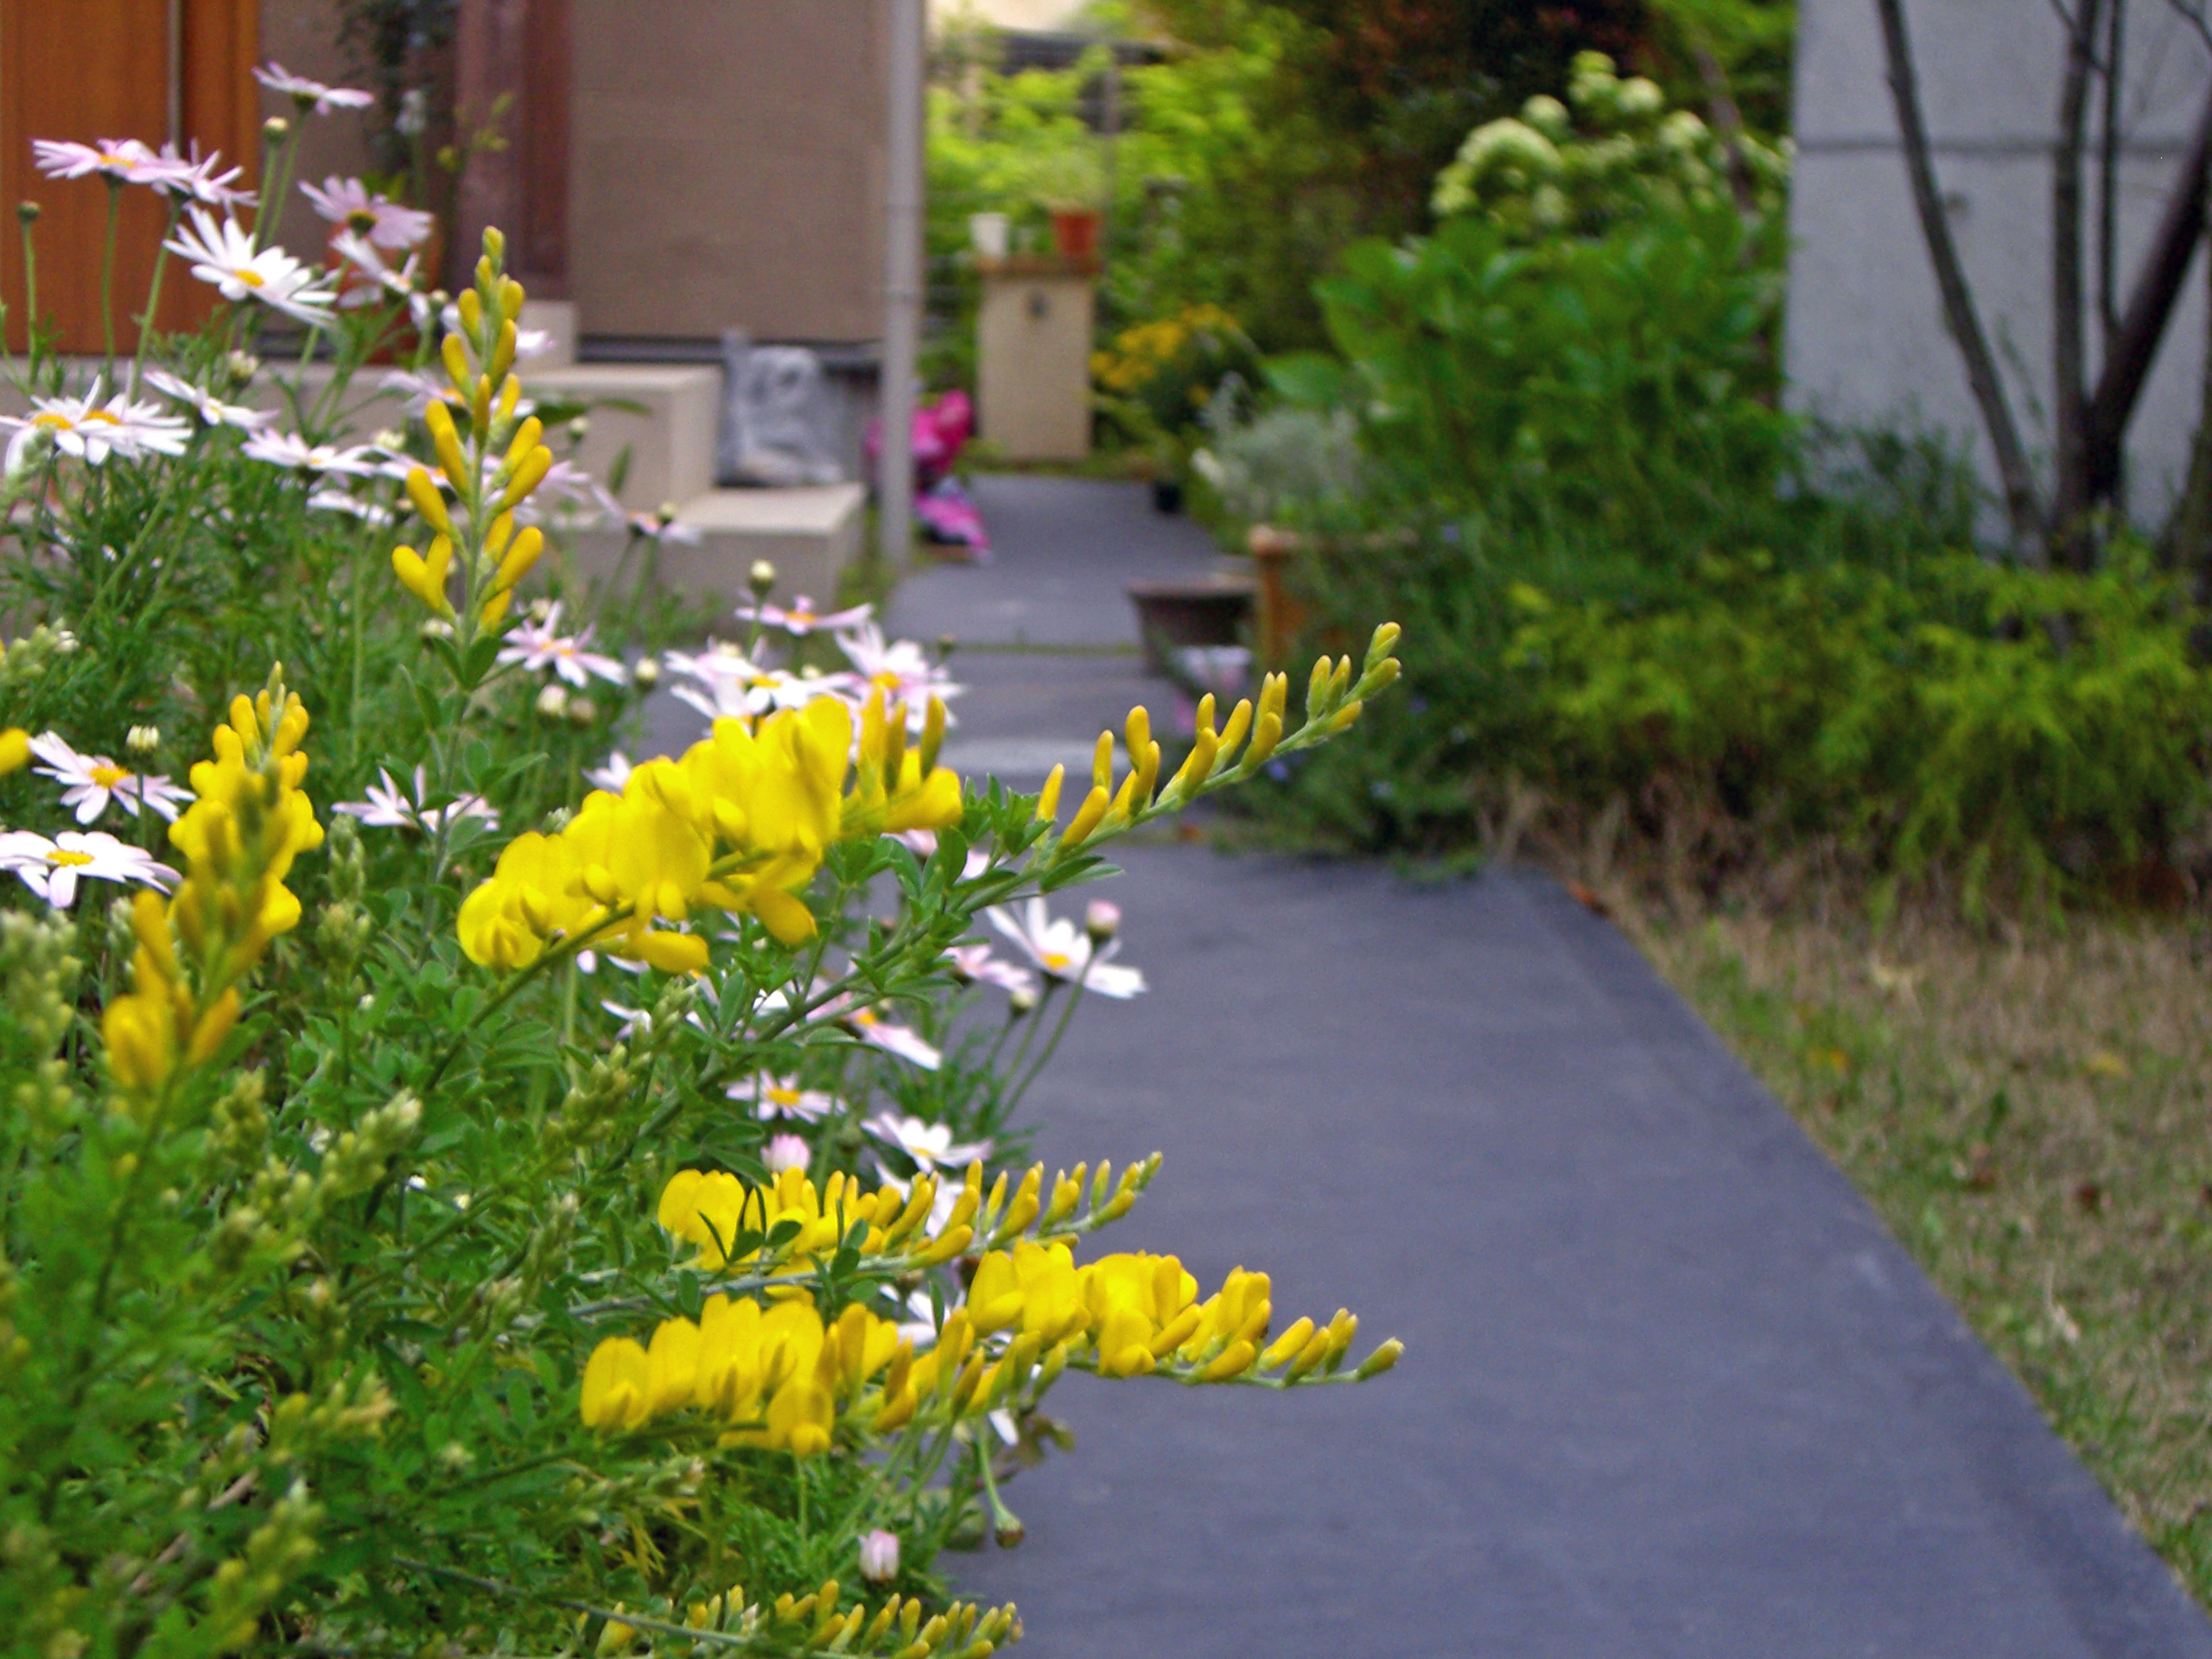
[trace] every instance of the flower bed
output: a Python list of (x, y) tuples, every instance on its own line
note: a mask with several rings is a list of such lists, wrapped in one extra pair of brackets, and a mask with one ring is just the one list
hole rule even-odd
[[(1058, 772), (1032, 798), (938, 766), (952, 688), (939, 664), (854, 613), (753, 603), (743, 642), (661, 655), (651, 591), (588, 591), (565, 572), (564, 534), (601, 502), (517, 376), (523, 296), (489, 232), (474, 287), (446, 308), (357, 235), (342, 281), (308, 271), (227, 211), (174, 246), (232, 302), (202, 334), (150, 344), (79, 392), (39, 350), (8, 459), (4, 607), (43, 620), (0, 658), (0, 868), (13, 873), (0, 940), (0, 1594), (22, 1642), (48, 1653), (694, 1651), (986, 1654), (1020, 1634), (1016, 1613), (948, 1603), (931, 1562), (947, 1542), (1020, 1535), (999, 1484), (1058, 1431), (1039, 1408), (1063, 1372), (1275, 1389), (1357, 1380), (1393, 1364), (1395, 1342), (1354, 1358), (1355, 1318), (1276, 1323), (1264, 1274), (1202, 1288), (1175, 1258), (1092, 1249), (1159, 1174), (1158, 1154), (1054, 1173), (1025, 1162), (1017, 1109), (1087, 993), (1139, 995), (1109, 905), (1055, 918), (1048, 895), (1099, 876), (1109, 840), (1345, 730), (1398, 673), (1387, 626), (1363, 658), (1318, 663), (1295, 728), (1279, 675), (1217, 728), (1211, 698), (1174, 770), (1140, 709), (1064, 820)], [(249, 355), (272, 308), (335, 349), (331, 391), (251, 409)], [(714, 724), (683, 755), (632, 762), (609, 748), (664, 671)], [(415, 421), (356, 444), (335, 423), (355, 372), (403, 341)], [(93, 170), (190, 195), (184, 164), (108, 146)], [(318, 194), (374, 219), (373, 200), (340, 180)], [(985, 919), (1025, 960), (993, 956)]]

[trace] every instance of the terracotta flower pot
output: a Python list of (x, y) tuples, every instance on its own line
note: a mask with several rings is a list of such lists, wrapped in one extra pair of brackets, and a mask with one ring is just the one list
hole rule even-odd
[(1051, 215), (1056, 250), (1063, 258), (1073, 262), (1085, 262), (1096, 258), (1102, 216), (1095, 208), (1054, 209)]

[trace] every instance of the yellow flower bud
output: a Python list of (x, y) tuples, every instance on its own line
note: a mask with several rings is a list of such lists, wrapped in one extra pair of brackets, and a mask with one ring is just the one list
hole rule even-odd
[(528, 497), (542, 481), (555, 460), (552, 450), (541, 444), (527, 454), (517, 469), (500, 499), (501, 510), (510, 509)]
[(1058, 801), (1065, 773), (1065, 765), (1055, 765), (1046, 779), (1039, 797), (1035, 816), (1037, 822), (1048, 824), (1053, 822), (1057, 817)]
[(1389, 1370), (1395, 1366), (1403, 1351), (1403, 1343), (1394, 1338), (1385, 1341), (1363, 1360), (1355, 1372), (1355, 1381), (1364, 1381)]
[[(461, 321), (466, 332), (474, 336), (480, 329), (482, 317), (480, 296), (474, 289), (466, 289), (461, 296), (458, 302)], [(465, 391), (465, 385), (461, 378), (456, 377), (456, 387)]]
[(1078, 846), (1087, 839), (1104, 818), (1110, 804), (1110, 798), (1105, 786), (1093, 788), (1060, 838), (1060, 846), (1065, 849)]
[(0, 777), (22, 769), (30, 760), (29, 737), (25, 729), (11, 728), (0, 732)]
[(1254, 1357), (1254, 1348), (1250, 1341), (1240, 1339), (1231, 1343), (1220, 1355), (1199, 1370), (1195, 1378), (1198, 1382), (1207, 1383), (1224, 1382), (1243, 1374), (1250, 1366)]
[(506, 377), (515, 359), (518, 329), (512, 313), (501, 323), (499, 333), (486, 371), (488, 378), (495, 384)]
[[(469, 386), (469, 374), (466, 351), (461, 337), (455, 334), (448, 334), (444, 339), (442, 348), (442, 358), (451, 385), (457, 394), (466, 397)], [(468, 298), (474, 297), (471, 296), (464, 299), (463, 305), (466, 311)]]
[[(452, 534), (453, 527), (445, 503), (426, 469), (416, 466), (409, 470), (405, 487), (410, 501), (423, 518), (437, 532), (448, 536)], [(446, 430), (452, 432), (449, 416), (445, 422)], [(442, 405), (432, 404), (432, 409), (440, 409)]]

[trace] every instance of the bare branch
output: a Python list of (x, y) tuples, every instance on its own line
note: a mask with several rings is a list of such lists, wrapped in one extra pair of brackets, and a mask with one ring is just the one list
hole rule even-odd
[(1916, 207), (1950, 332), (1964, 359), (1969, 384), (1996, 459), (2008, 518), (2016, 543), (2023, 553), (2038, 560), (2047, 557), (2042, 510), (2030, 466), (1955, 245), (1935, 177), (1901, 0), (1875, 0), (1882, 26), (1902, 144)]
[(2057, 142), (2052, 173), (2051, 279), (2053, 345), (2053, 395), (2056, 429), (2056, 466), (2051, 528), (2066, 550), (2069, 563), (2083, 563), (2094, 550), (2078, 531), (2093, 501), (2084, 338), (2082, 160), (2094, 55), (2094, 40), (2102, 20), (2102, 0), (2082, 0), (2070, 24), (2057, 118)]
[(2206, 180), (2212, 161), (2212, 96), (2209, 94), (2188, 150), (2178, 164), (2162, 216), (2089, 403), (2088, 423), (2093, 464), (2089, 484), (2093, 499), (2116, 487), (2120, 444), (2206, 226)]

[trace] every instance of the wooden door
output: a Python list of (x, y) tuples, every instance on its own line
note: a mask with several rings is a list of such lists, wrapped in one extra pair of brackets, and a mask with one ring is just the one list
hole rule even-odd
[[(82, 141), (132, 137), (156, 148), (172, 139), (186, 149), (194, 140), (248, 169), (240, 184), (251, 187), (258, 170), (258, 100), (251, 73), (257, 42), (258, 0), (0, 0), (0, 296), (7, 302), (7, 347), (21, 352), (28, 340), (23, 251), (15, 204), (33, 200), (42, 210), (35, 229), (38, 312), (55, 328), (60, 350), (99, 353), (104, 343), (100, 280), (108, 217), (109, 186), (99, 177), (67, 181), (46, 178), (34, 166), (30, 141), (40, 137)], [(133, 350), (165, 217), (164, 202), (144, 187), (125, 187), (121, 194), (111, 301), (118, 350)], [(194, 326), (212, 311), (217, 296), (172, 258), (156, 325), (165, 331)]]

